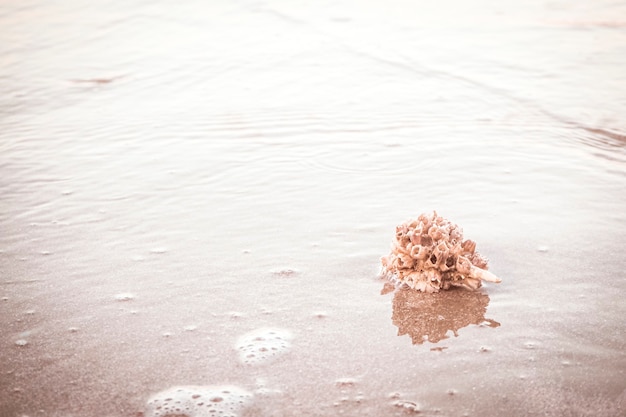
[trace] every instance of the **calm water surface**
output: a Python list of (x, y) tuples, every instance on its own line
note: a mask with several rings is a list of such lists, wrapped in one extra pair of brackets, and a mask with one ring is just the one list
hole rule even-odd
[[(618, 416), (626, 409), (626, 272), (626, 213), (626, 4), (605, 0), (578, 4), (564, 1), (314, 2), (286, 1), (8, 1), (0, 9), (0, 416), (166, 416), (161, 395), (218, 395), (205, 386), (228, 387), (248, 403), (227, 408), (173, 410), (169, 415), (314, 416), (410, 415), (475, 416), (527, 415)], [(377, 277), (380, 256), (388, 253), (395, 225), (432, 209), (460, 224), (503, 281), (474, 293), (453, 291), (436, 296), (389, 291)]]

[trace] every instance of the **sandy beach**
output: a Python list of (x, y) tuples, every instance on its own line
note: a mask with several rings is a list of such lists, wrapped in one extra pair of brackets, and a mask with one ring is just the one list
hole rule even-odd
[[(407, 416), (623, 416), (626, 411), (626, 257), (626, 123), (626, 5), (604, 0), (583, 5), (566, 2), (420, 2), (188, 1), (9, 1), (0, 7), (0, 417)], [(502, 282), (471, 291), (460, 288), (431, 294), (393, 288), (379, 276), (382, 256), (388, 255), (397, 225), (433, 210), (461, 226)]]

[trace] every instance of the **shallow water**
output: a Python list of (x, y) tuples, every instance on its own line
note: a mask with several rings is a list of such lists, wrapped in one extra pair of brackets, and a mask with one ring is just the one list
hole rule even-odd
[[(241, 415), (442, 415), (622, 415), (626, 406), (625, 272), (626, 192), (626, 75), (626, 6), (606, 0), (578, 6), (565, 2), (382, 2), (212, 1), (39, 1), (3, 1), (0, 11), (0, 416), (149, 416), (148, 399), (176, 386), (233, 386), (255, 395)], [(472, 293), (449, 292), (434, 296), (388, 291), (377, 277), (380, 256), (388, 252), (395, 225), (432, 209), (463, 226), (503, 282)], [(270, 328), (290, 336), (270, 360), (242, 361), (236, 344), (245, 334)]]

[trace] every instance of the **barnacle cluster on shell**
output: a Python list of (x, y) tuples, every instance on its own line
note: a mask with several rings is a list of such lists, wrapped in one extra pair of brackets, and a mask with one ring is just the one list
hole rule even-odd
[(476, 243), (471, 240), (463, 240), (463, 232), (459, 226), (433, 212), (432, 215), (422, 214), (416, 219), (404, 223), (396, 227), (396, 233), (390, 255), (381, 258), (383, 275), (400, 284), (405, 284), (411, 288), (426, 292), (437, 292), (441, 289), (448, 289), (452, 286), (459, 286), (474, 290), (482, 286), (482, 281), (497, 282), (502, 281), (493, 274), (487, 271), (488, 265), (488, 260), (476, 251)]

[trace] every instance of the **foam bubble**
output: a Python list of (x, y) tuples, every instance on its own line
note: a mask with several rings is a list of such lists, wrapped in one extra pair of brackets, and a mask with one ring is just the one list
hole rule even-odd
[(271, 271), (273, 275), (281, 277), (291, 277), (295, 276), (299, 274), (299, 271), (295, 269), (291, 268), (276, 268)]
[(260, 396), (267, 396), (280, 394), (284, 393), (282, 391), (278, 389), (268, 388), (267, 385), (267, 381), (263, 378), (257, 378), (256, 381), (256, 389), (254, 392), (255, 395)]
[(353, 378), (340, 378), (335, 381), (335, 385), (340, 388), (353, 388), (357, 384), (357, 380)]
[(419, 404), (415, 402), (403, 400), (400, 400), (393, 402), (393, 405), (397, 407), (401, 408), (411, 413), (419, 413), (421, 412), (421, 408)]
[(524, 347), (527, 349), (532, 350), (537, 349), (538, 345), (538, 343), (534, 341), (528, 341), (524, 343)]
[(118, 301), (129, 301), (134, 299), (135, 297), (135, 295), (130, 293), (118, 293), (120, 294), (116, 294), (114, 298)]
[(240, 360), (245, 364), (252, 365), (256, 365), (269, 362), (289, 350), (291, 346), (290, 342), (292, 338), (291, 333), (283, 329), (267, 328), (260, 328), (247, 333), (240, 337), (235, 347), (239, 352)]
[(237, 417), (248, 404), (253, 396), (248, 392), (238, 387), (230, 386), (177, 386), (153, 395), (147, 402), (145, 417), (162, 417), (175, 416), (202, 417)]

